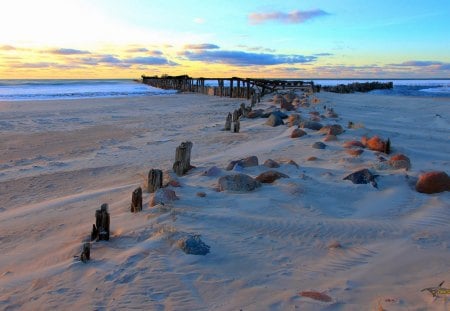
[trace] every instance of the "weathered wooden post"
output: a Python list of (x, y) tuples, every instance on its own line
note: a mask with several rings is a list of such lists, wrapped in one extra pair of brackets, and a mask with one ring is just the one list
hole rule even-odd
[(233, 95), (233, 84), (234, 80), (232, 79), (230, 79), (230, 96), (232, 99)]
[(158, 189), (162, 187), (163, 174), (162, 170), (156, 169), (150, 169), (147, 180), (145, 185), (149, 193), (153, 193), (154, 192)]
[(131, 212), (133, 213), (142, 211), (142, 189), (141, 187), (137, 187), (132, 193), (131, 208)]
[(236, 109), (233, 113), (232, 118), (232, 132), (237, 133), (239, 132), (240, 128), (240, 120), (239, 122), (240, 114), (240, 109)]
[(178, 175), (176, 176), (181, 176), (188, 172), (188, 171), (191, 167), (190, 161), (191, 151), (193, 145), (192, 142), (188, 141), (187, 142), (183, 142), (176, 148), (175, 161), (173, 165), (173, 171)]
[(247, 94), (246, 95), (247, 100), (250, 99), (250, 81), (251, 80), (247, 79), (247, 83), (246, 90)]
[(91, 235), (91, 240), (104, 240), (108, 241), (109, 240), (110, 232), (110, 216), (108, 212), (108, 204), (104, 203), (106, 204), (102, 204), (100, 209), (95, 212), (96, 223), (93, 226), (92, 232)]
[(84, 263), (85, 263), (90, 260), (90, 244), (89, 242), (85, 242), (83, 245), (82, 251), (80, 257), (81, 261)]
[(231, 113), (228, 113), (227, 117), (226, 118), (225, 126), (224, 130), (226, 131), (230, 131), (231, 129), (232, 116)]

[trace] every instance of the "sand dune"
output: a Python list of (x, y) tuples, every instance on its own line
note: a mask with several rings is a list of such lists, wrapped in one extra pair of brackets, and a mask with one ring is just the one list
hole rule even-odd
[[(347, 95), (319, 93), (320, 105), (300, 109), (304, 119), (312, 109), (324, 113), (323, 104), (339, 113), (338, 119), (321, 119), (322, 124), (341, 124), (346, 131), (320, 151), (311, 147), (314, 142), (323, 141), (324, 134), (306, 129), (307, 136), (290, 139), (292, 129), (286, 126), (272, 127), (264, 125), (265, 119), (242, 119), (240, 133), (222, 132), (226, 114), (239, 106), (240, 100), (191, 94), (109, 99), (0, 103), (0, 202), (0, 310), (46, 310), (50, 309), (109, 310), (137, 309), (160, 310), (375, 310), (381, 306), (387, 310), (449, 310), (450, 296), (433, 297), (420, 289), (437, 285), (444, 279), (450, 287), (450, 192), (426, 195), (415, 191), (414, 186), (420, 172), (449, 169), (450, 100), (428, 98), (396, 97), (357, 94)], [(131, 194), (151, 168), (171, 169), (176, 147), (185, 140), (193, 141), (192, 164), (197, 167), (178, 179), (181, 187), (172, 188), (180, 199), (170, 204), (149, 208), (149, 194), (144, 193), (144, 210), (136, 215), (129, 212)], [(233, 173), (225, 170), (228, 162), (252, 155), (258, 156), (260, 166), (242, 168), (238, 171), (254, 177), (270, 169), (261, 164), (269, 158), (281, 164), (276, 170), (289, 176), (247, 193), (216, 192), (218, 177)], [(348, 155), (342, 145), (344, 141), (361, 139), (363, 135), (391, 138), (393, 153), (407, 154), (413, 166), (409, 171), (382, 167), (375, 152), (366, 149), (358, 158)], [(102, 203), (108, 203), (111, 216), (111, 240), (92, 243), (91, 260), (85, 264), (78, 259), (83, 241), (88, 241), (95, 213)], [(200, 234), (203, 241), (211, 247), (207, 256), (186, 255), (177, 247), (177, 238), (187, 234)], [(354, 184), (342, 178), (361, 168), (368, 168), (377, 174), (378, 189), (368, 184)], [(320, 291), (331, 297), (330, 303), (300, 296), (301, 291)], [(206, 176), (201, 173), (213, 166), (221, 168), (216, 176)], [(264, 109), (271, 105), (267, 97), (257, 106)], [(357, 129), (346, 128), (349, 121), (360, 124)], [(299, 166), (288, 164), (287, 160), (294, 160)], [(204, 192), (206, 197), (197, 197), (197, 192)]]

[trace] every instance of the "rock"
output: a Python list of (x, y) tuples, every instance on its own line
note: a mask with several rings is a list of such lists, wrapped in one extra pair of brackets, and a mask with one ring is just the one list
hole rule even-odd
[(344, 131), (344, 130), (341, 125), (337, 124), (333, 124), (335, 125), (327, 125), (323, 127), (319, 130), (319, 134), (320, 133), (331, 135), (339, 135), (343, 133)]
[(280, 116), (279, 116), (276, 114), (272, 113), (269, 117), (265, 123), (267, 125), (274, 127), (281, 125), (285, 124), (284, 123)]
[(349, 148), (345, 150), (347, 154), (351, 155), (352, 156), (358, 156), (362, 154), (364, 150), (359, 148)]
[(256, 188), (260, 187), (260, 182), (255, 180), (251, 177), (247, 175), (239, 173), (240, 174), (229, 175), (223, 176), (219, 178), (218, 182), (219, 190), (223, 191), (246, 192), (255, 190)]
[(356, 140), (352, 141), (348, 141), (344, 142), (342, 146), (345, 148), (352, 148), (356, 147), (360, 148), (364, 148), (364, 144), (358, 141), (354, 141)]
[(286, 164), (296, 166), (294, 167), (299, 168), (299, 166), (296, 162), (291, 159), (284, 159), (279, 162), (284, 163)]
[(261, 117), (263, 113), (263, 110), (261, 109), (256, 109), (258, 110), (253, 110), (247, 113), (247, 118), (252, 119)]
[(375, 178), (379, 175), (374, 175), (367, 169), (363, 169), (358, 171), (357, 171), (348, 175), (349, 176), (344, 177), (343, 180), (349, 180), (353, 182), (351, 183), (358, 184), (364, 184), (371, 183), (373, 187), (377, 188), (377, 184)]
[(301, 119), (299, 114), (294, 113), (290, 115), (289, 115), (287, 119), (287, 123), (289, 127), (296, 126), (298, 126), (300, 122), (300, 118)]
[(178, 188), (180, 186), (175, 173), (171, 171), (167, 170), (164, 170), (163, 172), (162, 185), (164, 187), (172, 186), (178, 184)]
[(161, 188), (156, 190), (156, 192), (151, 195), (150, 200), (150, 204), (149, 202), (150, 207), (156, 206), (156, 205), (160, 204), (164, 205), (179, 199), (176, 195), (175, 191), (172, 190), (167, 188)]
[(291, 132), (291, 136), (289, 137), (294, 138), (298, 138), (306, 135), (307, 133), (301, 129), (297, 128), (295, 129)]
[(289, 176), (287, 175), (274, 170), (270, 170), (272, 171), (267, 171), (262, 173), (254, 179), (262, 183), (272, 183), (276, 180), (280, 178), (289, 178)]
[(299, 127), (301, 128), (305, 128), (317, 131), (321, 129), (324, 126), (321, 123), (312, 121), (304, 121), (300, 123)]
[(446, 191), (450, 191), (450, 178), (445, 171), (433, 171), (431, 172), (424, 173), (420, 175), (415, 187), (418, 192), (429, 194), (438, 193)]
[(329, 296), (323, 293), (315, 291), (302, 291), (301, 293), (300, 291), (300, 296), (305, 297), (311, 298), (311, 299), (320, 301), (325, 302), (331, 302), (332, 300), (333, 299)]
[(291, 103), (285, 102), (280, 105), (280, 109), (288, 111), (292, 111), (296, 109), (295, 108)]
[(272, 111), (272, 114), (274, 114), (278, 116), (282, 119), (283, 119), (283, 120), (288, 118), (288, 115), (284, 113), (279, 110), (276, 110)]
[(196, 196), (201, 197), (206, 197), (206, 193), (204, 192), (198, 192), (197, 191)]
[(212, 176), (216, 176), (220, 174), (221, 174), (222, 170), (219, 168), (215, 166), (213, 166), (209, 168), (200, 174), (203, 176), (207, 176), (211, 177)]
[(275, 161), (271, 159), (269, 159), (264, 162), (264, 166), (271, 168), (277, 168), (281, 166)]
[(319, 149), (325, 149), (327, 145), (321, 142), (315, 142), (314, 144), (313, 142), (312, 148)]
[(390, 140), (384, 141), (377, 136), (375, 136), (369, 139), (366, 137), (362, 137), (361, 141), (365, 146), (367, 148), (371, 150), (376, 151), (382, 152), (388, 154), (390, 153)]
[(285, 95), (283, 96), (286, 101), (286, 102), (291, 103), (293, 102), (296, 97), (296, 94), (292, 92), (288, 92), (290, 93), (283, 94)]
[(244, 168), (247, 167), (258, 166), (259, 164), (258, 158), (255, 156), (251, 156), (238, 160), (231, 161), (226, 168), (227, 171), (231, 170), (237, 165), (238, 165)]
[(306, 161), (314, 161), (318, 160), (318, 158), (314, 156), (311, 156), (307, 158)]
[(324, 140), (325, 142), (332, 141), (336, 141), (338, 139), (337, 136), (330, 134), (329, 134), (325, 136)]
[(182, 238), (177, 241), (177, 246), (187, 254), (198, 255), (205, 255), (209, 253), (210, 251), (210, 246), (207, 245), (201, 240), (199, 235), (191, 235)]
[(398, 154), (391, 157), (388, 162), (391, 167), (395, 169), (402, 169), (409, 170), (411, 167), (410, 159), (406, 156), (402, 154)]

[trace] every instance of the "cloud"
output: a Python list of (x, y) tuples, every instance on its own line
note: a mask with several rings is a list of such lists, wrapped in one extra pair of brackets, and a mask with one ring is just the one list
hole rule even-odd
[(92, 54), (88, 51), (81, 50), (66, 48), (61, 48), (57, 49), (51, 49), (46, 51), (53, 54), (64, 55), (73, 55), (88, 54)]
[(184, 49), (193, 50), (202, 50), (215, 49), (219, 49), (220, 47), (214, 44), (206, 43), (202, 44), (188, 44), (184, 46)]
[(194, 18), (193, 22), (197, 24), (203, 24), (205, 23), (205, 19), (201, 18)]
[(255, 25), (264, 23), (268, 21), (273, 21), (282, 23), (287, 24), (298, 24), (303, 23), (311, 19), (323, 16), (329, 15), (329, 13), (319, 9), (314, 9), (316, 10), (302, 11), (296, 10), (289, 13), (280, 12), (258, 13), (250, 13), (248, 16), (249, 23)]
[(256, 51), (272, 53), (276, 52), (276, 50), (274, 49), (269, 48), (265, 48), (261, 46), (255, 46), (255, 47), (244, 45), (239, 45), (236, 47), (239, 47), (245, 49), (249, 51)]
[(132, 48), (125, 51), (131, 53), (137, 53), (146, 52), (150, 51), (146, 48)]
[(442, 64), (438, 66), (438, 69), (441, 70), (449, 70), (450, 72), (450, 63), (444, 63), (446, 64)]
[(211, 63), (218, 63), (232, 65), (242, 66), (265, 65), (293, 64), (302, 63), (306, 63), (315, 61), (317, 57), (313, 56), (294, 55), (274, 54), (256, 53), (252, 53), (241, 51), (203, 51), (191, 52), (187, 51), (183, 54), (186, 58), (192, 61), (201, 61)]
[(137, 57), (125, 59), (121, 62), (126, 63), (132, 64), (147, 65), (168, 65), (173, 66), (178, 65), (178, 64), (169, 60), (164, 57), (147, 56), (145, 57)]
[(398, 64), (390, 64), (393, 66), (403, 66), (420, 67), (424, 67), (436, 65), (443, 65), (443, 63), (438, 61), (425, 61), (411, 60), (413, 61), (408, 61)]
[(329, 53), (316, 53), (312, 55), (316, 56), (332, 56), (335, 54)]

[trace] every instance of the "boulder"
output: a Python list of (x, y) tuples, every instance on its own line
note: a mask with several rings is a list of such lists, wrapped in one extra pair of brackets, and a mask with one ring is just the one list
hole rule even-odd
[(289, 176), (287, 175), (274, 170), (270, 170), (262, 173), (254, 179), (262, 183), (272, 183), (276, 180), (280, 178), (289, 178)]
[(319, 149), (324, 149), (326, 148), (326, 144), (325, 144), (321, 142), (315, 142), (314, 144), (313, 142), (312, 148)]
[(374, 136), (370, 139), (364, 136), (363, 136), (361, 140), (361, 141), (365, 147), (371, 150), (381, 152), (388, 154), (390, 153), (390, 140), (384, 141), (380, 138), (378, 136)]
[(402, 154), (396, 154), (390, 158), (388, 162), (391, 167), (395, 169), (403, 169), (408, 170), (411, 168), (411, 164), (410, 159), (406, 156)]
[(227, 171), (231, 170), (237, 165), (244, 168), (247, 167), (258, 166), (259, 164), (258, 158), (255, 156), (251, 156), (238, 160), (231, 161), (226, 168)]
[(377, 184), (375, 178), (379, 175), (375, 175), (371, 173), (368, 169), (363, 169), (361, 170), (360, 170), (350, 174), (343, 178), (343, 180), (349, 180), (353, 182), (351, 183), (358, 184), (364, 184), (371, 183), (373, 187), (377, 188)]
[(279, 115), (272, 113), (269, 117), (265, 123), (267, 125), (274, 127), (281, 125), (285, 124), (284, 123), (282, 119)]
[(327, 125), (322, 127), (319, 131), (319, 133), (330, 135), (339, 135), (343, 133), (344, 131), (344, 130), (341, 125), (337, 124), (333, 124), (335, 125)]
[(283, 96), (286, 101), (286, 102), (291, 103), (293, 102), (296, 97), (296, 94), (292, 92), (288, 92), (290, 93), (283, 94), (285, 95)]
[(299, 127), (301, 128), (305, 128), (317, 131), (321, 129), (324, 126), (321, 123), (313, 121), (304, 121), (300, 123)]
[(277, 168), (281, 166), (275, 161), (271, 159), (269, 159), (264, 162), (264, 166), (271, 168)]
[(150, 200), (150, 204), (149, 202), (150, 207), (156, 206), (156, 205), (160, 204), (164, 205), (173, 201), (178, 200), (178, 198), (176, 195), (175, 191), (172, 190), (167, 188), (161, 188), (156, 190), (156, 192), (151, 195)]
[(420, 175), (415, 187), (418, 192), (429, 194), (438, 193), (446, 191), (450, 191), (450, 178), (446, 172), (440, 171), (434, 171), (430, 172), (424, 173)]
[(298, 138), (306, 135), (307, 133), (301, 129), (297, 128), (295, 129), (291, 132), (291, 136), (289, 137), (294, 138)]
[(345, 150), (347, 154), (348, 154), (352, 156), (358, 156), (362, 154), (364, 150), (365, 149), (357, 148), (349, 148)]
[(251, 177), (247, 175), (239, 173), (240, 174), (228, 175), (220, 177), (218, 181), (219, 191), (247, 192), (252, 191), (259, 187), (260, 187), (260, 182), (255, 180)]
[(178, 239), (177, 244), (180, 249), (187, 254), (196, 255), (205, 255), (209, 253), (210, 251), (210, 246), (207, 245), (201, 240), (199, 235), (191, 235)]
[(253, 110), (247, 113), (247, 118), (252, 119), (261, 117), (263, 113), (263, 110), (261, 109), (256, 109), (258, 110)]

